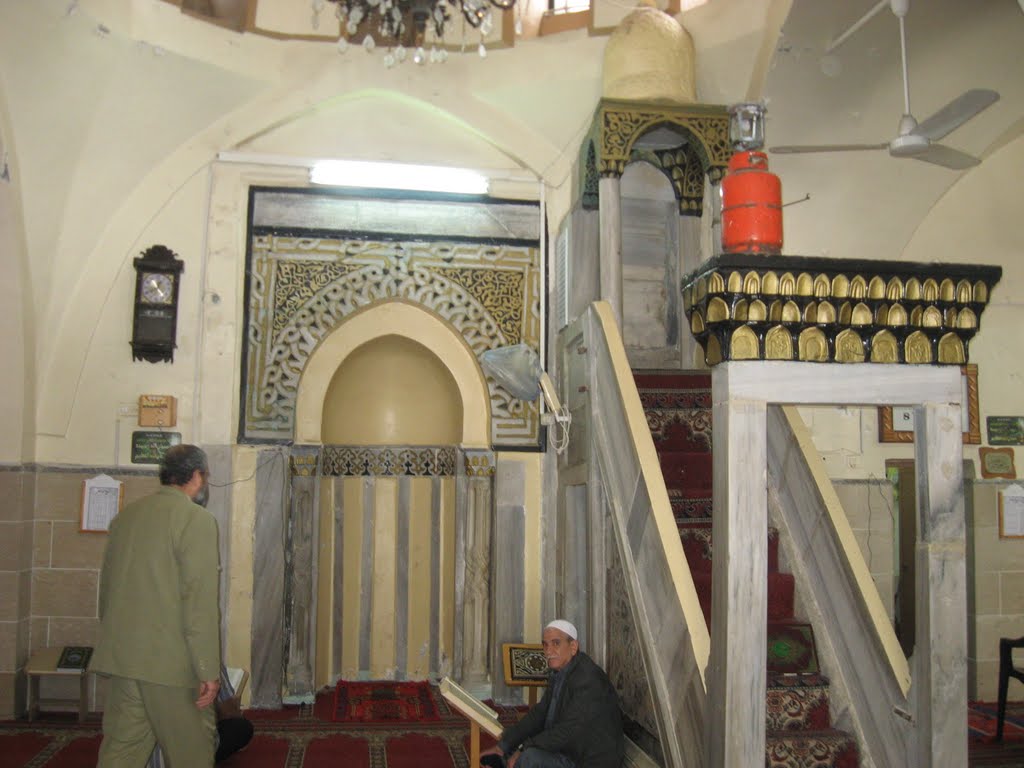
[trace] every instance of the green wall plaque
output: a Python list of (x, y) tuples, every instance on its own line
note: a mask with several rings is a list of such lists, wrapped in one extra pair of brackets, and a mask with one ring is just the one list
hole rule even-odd
[(988, 443), (992, 445), (1024, 445), (1024, 417), (1016, 416), (988, 416), (986, 420), (988, 436)]
[(181, 433), (161, 431), (133, 431), (131, 447), (131, 462), (139, 464), (158, 464), (168, 448), (181, 443)]

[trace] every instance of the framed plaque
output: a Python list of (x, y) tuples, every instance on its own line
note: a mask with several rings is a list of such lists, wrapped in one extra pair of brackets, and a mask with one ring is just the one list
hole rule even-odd
[(1018, 416), (989, 416), (986, 420), (988, 443), (992, 445), (1024, 445), (1024, 417)]
[(1014, 448), (995, 448), (983, 447), (979, 449), (980, 455), (981, 473), (983, 478), (994, 478), (1017, 479), (1014, 461)]
[(181, 434), (176, 432), (156, 431), (133, 431), (131, 445), (131, 462), (137, 464), (159, 464), (164, 454), (168, 448), (181, 443)]
[[(978, 374), (976, 365), (970, 364), (961, 367), (962, 401), (962, 428), (964, 444), (981, 444), (980, 414), (978, 396)], [(879, 427), (879, 441), (883, 443), (912, 443), (914, 439), (914, 406), (883, 406), (878, 409)]]

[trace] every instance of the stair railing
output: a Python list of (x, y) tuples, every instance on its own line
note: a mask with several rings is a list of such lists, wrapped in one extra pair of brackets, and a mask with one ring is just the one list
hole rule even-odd
[(915, 724), (909, 699), (911, 670), (847, 518), (805, 424), (794, 406), (771, 406), (767, 411), (769, 509), (793, 556), (792, 570), (798, 577), (799, 588), (813, 622), (822, 664), (830, 679), (830, 691), (838, 725), (856, 733), (865, 764), (894, 767), (918, 764), (913, 758)]
[(674, 519), (658, 458), (612, 308), (605, 302), (594, 302), (584, 314), (579, 325), (586, 350), (590, 457), (596, 467), (622, 568), (653, 701), (666, 768), (702, 765), (706, 684), (704, 676), (710, 650), (710, 638)]

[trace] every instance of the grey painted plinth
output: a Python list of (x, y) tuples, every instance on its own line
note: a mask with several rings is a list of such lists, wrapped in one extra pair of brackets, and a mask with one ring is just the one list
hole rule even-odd
[(500, 703), (521, 704), (521, 691), (505, 685), (503, 673), (502, 643), (523, 642), (524, 638), (525, 558), (525, 522), (526, 484), (525, 465), (518, 461), (499, 461), (496, 466), (493, 541), (491, 618), (493, 623), (490, 664), (493, 699)]

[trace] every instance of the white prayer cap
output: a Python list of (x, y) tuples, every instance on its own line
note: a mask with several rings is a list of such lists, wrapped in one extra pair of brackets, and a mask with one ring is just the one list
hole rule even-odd
[(557, 619), (552, 621), (545, 626), (545, 629), (556, 629), (562, 631), (573, 640), (578, 640), (578, 633), (576, 627), (571, 623), (562, 619)]

